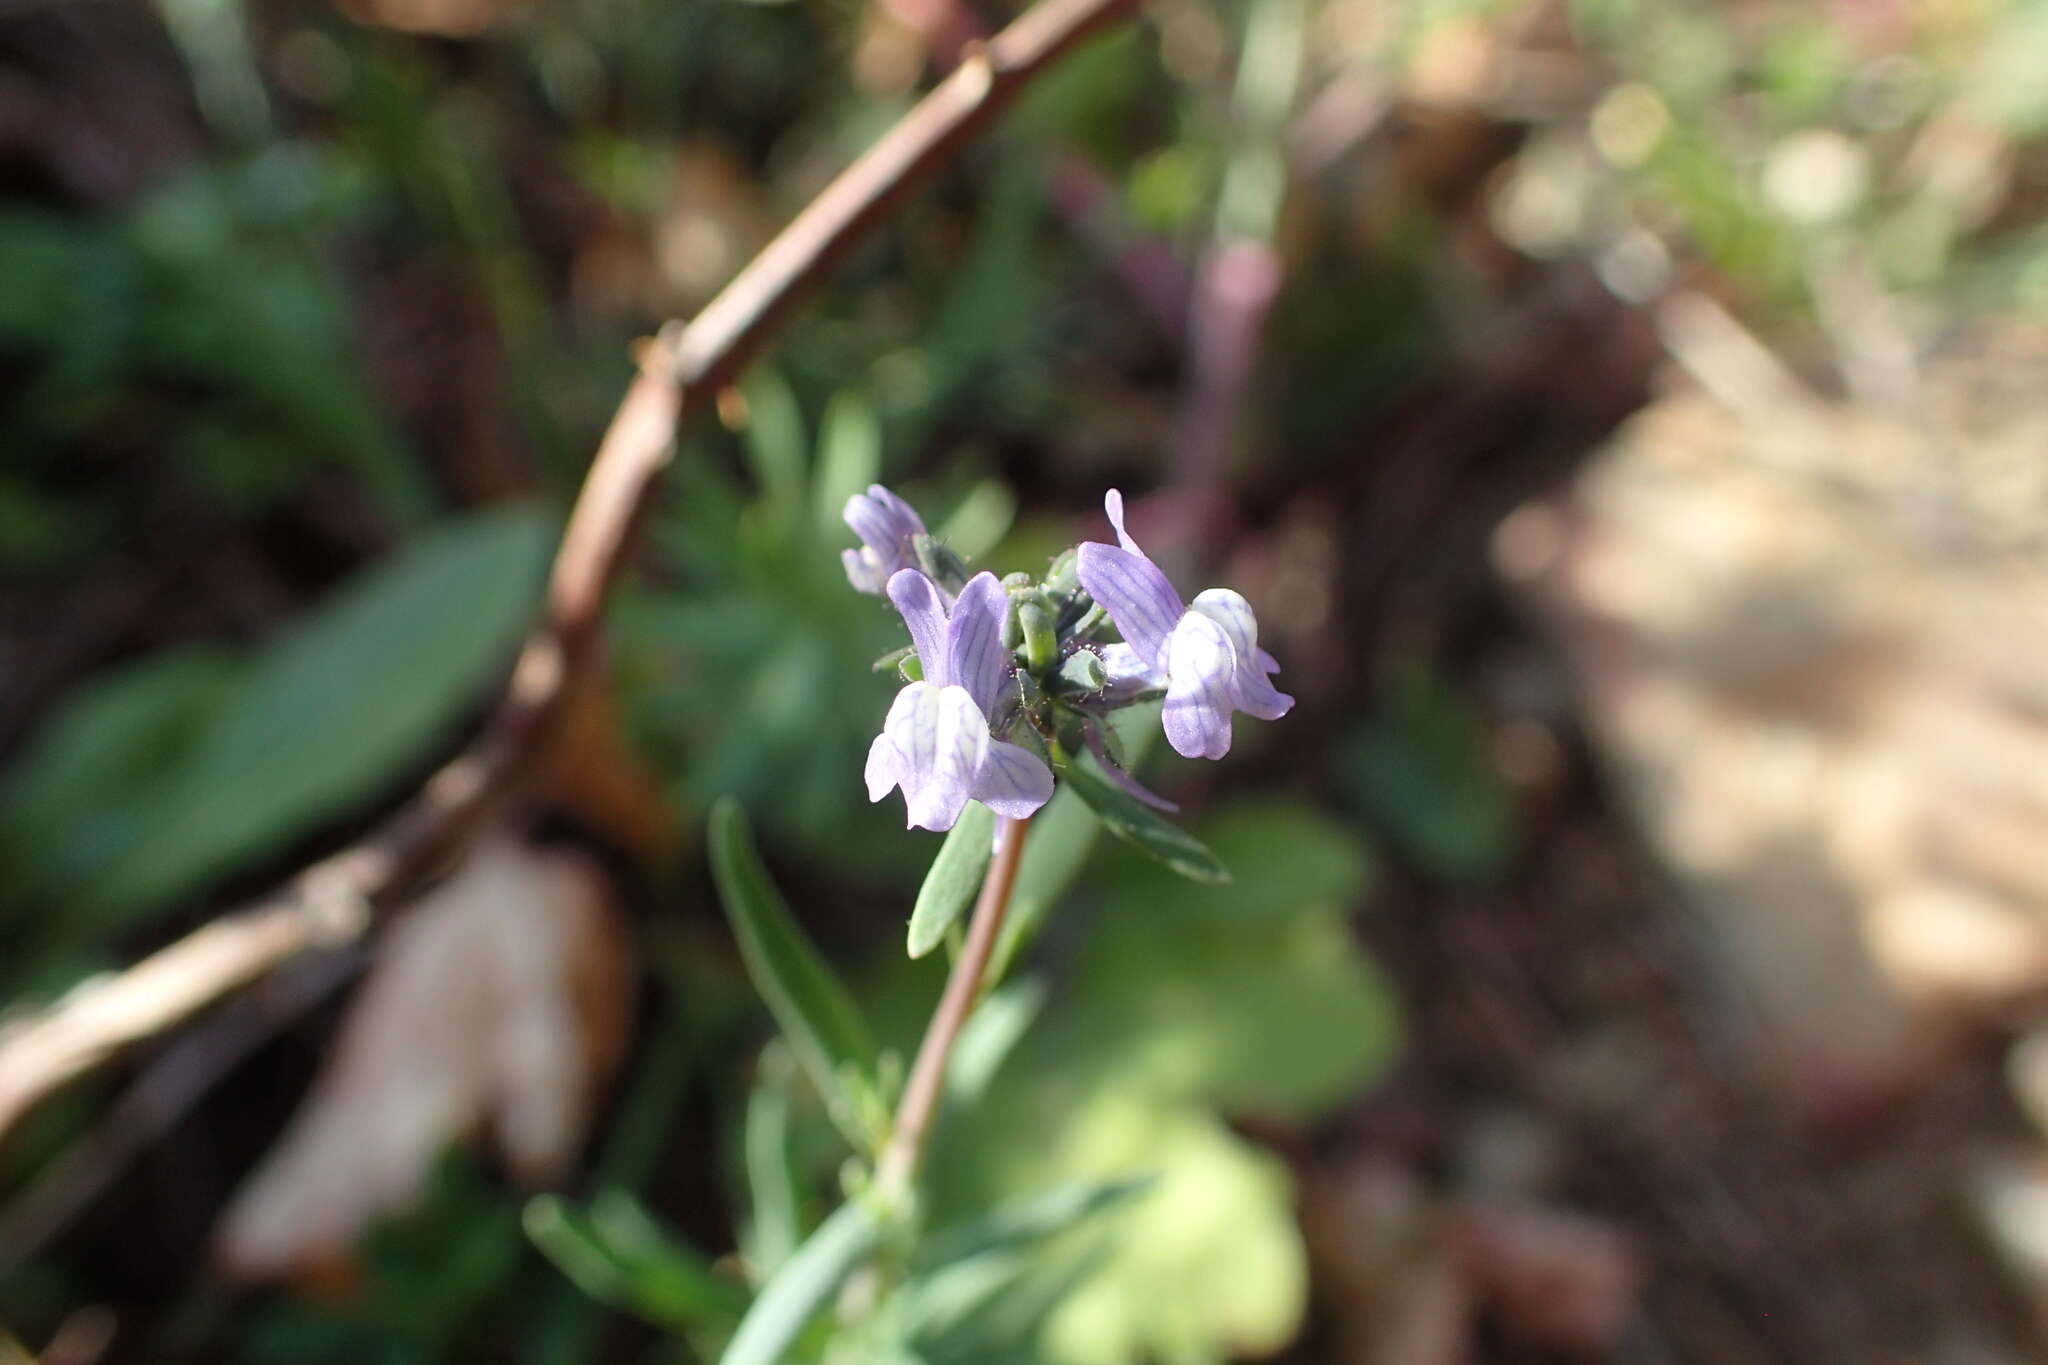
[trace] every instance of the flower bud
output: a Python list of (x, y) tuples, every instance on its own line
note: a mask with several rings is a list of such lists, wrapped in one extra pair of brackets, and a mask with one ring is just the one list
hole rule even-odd
[(1057, 676), (1059, 683), (1067, 690), (1078, 692), (1098, 692), (1107, 684), (1107, 672), (1099, 657), (1086, 649), (1076, 651), (1061, 664)]
[(1014, 599), (1028, 669), (1035, 674), (1042, 674), (1053, 665), (1057, 657), (1056, 614), (1042, 592), (1031, 592)]
[(1048, 592), (1061, 597), (1069, 596), (1079, 590), (1078, 557), (1075, 549), (1069, 548), (1054, 559), (1044, 580), (1044, 586)]

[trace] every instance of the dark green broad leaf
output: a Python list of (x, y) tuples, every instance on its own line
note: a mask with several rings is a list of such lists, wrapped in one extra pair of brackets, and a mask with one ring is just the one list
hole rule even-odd
[(566, 1275), (588, 1295), (663, 1327), (717, 1326), (729, 1330), (746, 1312), (749, 1296), (742, 1285), (717, 1273), (708, 1259), (667, 1232), (629, 1194), (614, 1190), (601, 1195), (586, 1209), (554, 1195), (539, 1195), (526, 1205), (523, 1222), (530, 1239)]
[(79, 886), (164, 817), (164, 800), (187, 765), (194, 745), (202, 739), (242, 684), (247, 665), (236, 653), (208, 646), (164, 650), (86, 683), (34, 735), (0, 792), (0, 914), (69, 900)]
[(1062, 775), (1067, 786), (1088, 805), (1111, 833), (1184, 877), (1203, 883), (1228, 883), (1231, 874), (1203, 843), (1111, 783), (1089, 757), (1070, 764)]
[(500, 675), (531, 612), (550, 538), (549, 520), (529, 509), (474, 514), (446, 524), (362, 573), (262, 647), (186, 746), (144, 819), (64, 894), (73, 922), (112, 927), (163, 905), (359, 804), (423, 757)]
[(708, 844), (714, 878), (751, 980), (766, 1002), (790, 1048), (855, 1146), (868, 1145), (860, 1123), (865, 1110), (855, 1087), (872, 1087), (876, 1060), (875, 1041), (847, 989), (809, 939), (769, 877), (755, 847), (745, 813), (735, 800), (723, 797), (711, 807)]
[(828, 1217), (768, 1282), (753, 1303), (720, 1360), (722, 1365), (780, 1365), (812, 1319), (874, 1250), (880, 1238), (881, 1225), (864, 1204), (849, 1201)]
[(969, 803), (941, 846), (915, 900), (908, 930), (908, 955), (919, 959), (935, 948), (976, 897), (992, 855), (996, 819), (993, 812), (978, 802)]

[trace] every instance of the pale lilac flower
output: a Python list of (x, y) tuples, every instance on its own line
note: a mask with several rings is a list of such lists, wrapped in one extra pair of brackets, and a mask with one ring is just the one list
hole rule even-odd
[(1166, 688), (1162, 723), (1171, 747), (1186, 757), (1222, 758), (1231, 746), (1231, 713), (1240, 710), (1262, 720), (1276, 720), (1292, 708), (1294, 699), (1273, 689), (1268, 676), (1280, 670), (1272, 656), (1257, 646), (1257, 623), (1248, 601), (1230, 589), (1211, 588), (1184, 605), (1163, 572), (1146, 556), (1125, 529), (1121, 494), (1112, 488), (1104, 503), (1121, 548), (1088, 541), (1079, 546), (1077, 569), (1083, 588), (1110, 613), (1129, 650), (1103, 654), (1111, 694)]
[(865, 775), (871, 802), (900, 786), (906, 799), (908, 825), (937, 831), (950, 830), (969, 799), (978, 800), (1003, 817), (1021, 819), (1037, 811), (1053, 794), (1054, 779), (1045, 762), (1023, 747), (991, 736), (989, 720), (1010, 680), (1010, 660), (1001, 640), (1007, 599), (994, 574), (980, 572), (967, 583), (949, 612), (938, 587), (918, 569), (904, 568), (887, 579), (887, 593), (908, 626), (924, 677), (901, 690), (870, 750)]
[(893, 574), (919, 566), (914, 542), (927, 531), (917, 512), (886, 487), (873, 483), (864, 494), (850, 496), (842, 517), (863, 543), (861, 547), (840, 552), (849, 583), (860, 592), (882, 596)]

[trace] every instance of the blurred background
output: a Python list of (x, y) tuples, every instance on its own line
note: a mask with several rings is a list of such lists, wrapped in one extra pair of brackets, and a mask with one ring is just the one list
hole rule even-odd
[[(1152, 0), (1139, 23), (1066, 61), (862, 248), (683, 448), (608, 614), (602, 673), (529, 799), (431, 894), (357, 945), (312, 955), (40, 1106), (0, 1144), (0, 1362), (691, 1361), (691, 1265), (764, 1252), (756, 1134), (784, 1132), (792, 1227), (828, 1202), (838, 1156), (743, 972), (703, 868), (705, 804), (739, 796), (794, 907), (889, 1041), (913, 1043), (943, 970), (901, 959), (904, 914), (938, 841), (865, 800), (858, 772), (892, 687), (868, 668), (900, 628), (840, 575), (845, 497), (879, 477), (961, 551), (1003, 572), (1105, 532), (1102, 489), (1125, 489), (1136, 534), (1187, 588), (1226, 582), (1249, 596), (1299, 707), (1210, 766), (1162, 755), (1145, 770), (1237, 875), (1201, 889), (1097, 839), (1084, 814), (1040, 835), (1080, 875), (1027, 913), (1015, 1053), (941, 1151), (935, 1197), (961, 1209), (1075, 1174), (1143, 1168), (1158, 1177), (1038, 1334), (1031, 1357), (1061, 1365), (1227, 1362), (2024, 1362), (2048, 1348), (2048, 5), (2034, 0)], [(1007, 9), (947, 0), (4, 0), (0, 63), (0, 1035), (80, 982), (137, 959), (353, 841), (474, 734), (529, 616), (563, 515), (631, 371), (631, 340), (697, 308)]]

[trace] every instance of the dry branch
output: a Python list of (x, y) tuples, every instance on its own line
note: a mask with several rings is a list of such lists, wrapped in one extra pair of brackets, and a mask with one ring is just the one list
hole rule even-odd
[(840, 175), (687, 325), (672, 323), (641, 351), (640, 367), (591, 464), (553, 564), (540, 616), (524, 642), (507, 687), (478, 739), (361, 843), (310, 867), (277, 895), (223, 917), (114, 976), (84, 984), (44, 1013), (0, 1031), (0, 1141), (45, 1096), (132, 1046), (180, 1024), (308, 950), (358, 939), (379, 914), (407, 900), (489, 826), (537, 767), (575, 689), (593, 667), (603, 602), (629, 551), (632, 528), (672, 455), (676, 434), (740, 374), (804, 296), (913, 191), (1001, 112), (1027, 83), (1083, 40), (1126, 15), (1137, 0), (1044, 0), (978, 49)]

